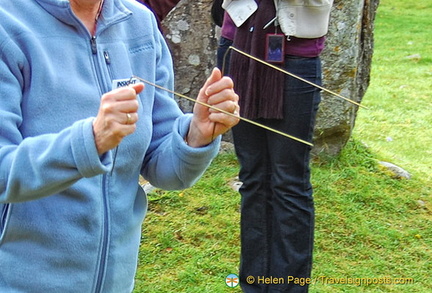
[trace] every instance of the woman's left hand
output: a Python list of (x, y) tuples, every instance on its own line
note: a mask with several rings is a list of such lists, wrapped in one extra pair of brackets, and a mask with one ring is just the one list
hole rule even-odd
[(196, 147), (201, 147), (209, 144), (219, 135), (225, 133), (239, 122), (239, 107), (238, 103), (239, 97), (233, 90), (234, 85), (232, 80), (228, 77), (224, 77), (219, 69), (215, 68), (200, 91), (198, 95), (197, 101), (205, 103), (217, 108), (233, 114), (234, 116), (228, 115), (217, 110), (209, 108), (196, 102), (193, 111), (193, 116), (186, 139), (189, 146)]

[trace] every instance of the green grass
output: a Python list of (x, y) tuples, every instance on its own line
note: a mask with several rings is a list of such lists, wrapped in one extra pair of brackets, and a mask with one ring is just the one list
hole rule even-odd
[(240, 217), (239, 210), (239, 194), (229, 187), (229, 180), (235, 177), (238, 171), (238, 166), (235, 156), (231, 153), (219, 155), (215, 162), (200, 181), (192, 188), (179, 192), (170, 192), (158, 191), (149, 195), (150, 203), (149, 213), (144, 226), (142, 243), (139, 260), (139, 267), (136, 282), (136, 292), (221, 292), (228, 288), (223, 281), (228, 274), (237, 272), (238, 259), (239, 230), (238, 225)]
[(424, 180), (395, 180), (386, 172), (377, 166), (376, 156), (362, 144), (351, 141), (339, 157), (328, 163), (314, 167), (314, 179), (316, 210), (316, 239), (313, 277), (325, 276), (336, 278), (411, 278), (416, 282), (411, 285), (383, 285), (359, 286), (315, 284), (312, 288), (313, 292), (432, 292), (432, 279), (429, 273), (432, 269), (431, 257), (432, 233), (430, 226), (432, 221), (430, 199), (431, 187), (424, 184)]
[[(376, 23), (375, 48), (371, 84), (363, 101), (370, 110), (360, 110), (352, 140), (338, 157), (324, 160), (317, 159), (313, 161), (312, 180), (315, 190), (316, 222), (313, 281), (310, 292), (432, 292), (432, 253), (432, 189), (431, 185), (432, 165), (431, 115), (432, 59), (431, 27), (432, 3), (428, 0), (413, 1), (381, 0)], [(140, 251), (135, 292), (240, 292), (239, 288), (228, 288), (224, 282), (226, 275), (238, 272), (239, 250), (239, 194), (230, 188), (229, 183), (238, 173), (238, 165), (234, 153), (221, 153), (201, 180), (192, 188), (179, 192), (156, 191), (150, 194), (149, 212), (143, 227), (143, 237)], [(401, 166), (413, 174), (412, 180), (396, 180), (376, 163), (380, 160), (386, 160)], [(411, 284), (364, 284), (368, 282), (388, 282), (392, 280), (404, 281)], [(420, 58), (409, 59), (405, 57), (419, 53)], [(332, 284), (344, 280), (355, 284)]]
[(363, 101), (371, 110), (360, 110), (354, 133), (354, 137), (369, 145), (373, 150), (380, 153), (384, 158), (404, 167), (415, 175), (426, 178), (430, 182), (432, 178), (432, 140), (430, 128), (432, 124), (432, 41), (431, 35), (432, 25), (430, 18), (432, 11), (432, 2), (427, 0), (417, 1), (395, 1), (383, 0), (379, 8), (375, 29), (375, 48), (372, 67), (371, 84)]

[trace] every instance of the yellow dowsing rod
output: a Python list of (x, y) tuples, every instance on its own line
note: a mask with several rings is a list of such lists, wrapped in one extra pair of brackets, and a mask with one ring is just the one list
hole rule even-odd
[[(249, 119), (239, 116), (203, 102), (197, 100), (176, 92), (153, 83), (146, 80), (137, 76), (132, 76), (131, 79), (135, 78), (145, 83), (180, 97), (199, 104), (209, 108), (223, 113), (267, 130), (289, 138), (307, 145), (309, 146), (313, 146), (313, 144), (307, 141), (298, 138), (280, 131), (264, 125)], [(363, 108), (368, 109), (359, 103), (349, 99), (343, 96), (321, 86), (311, 82), (287, 71), (280, 68), (262, 60), (244, 52), (232, 46), (230, 46), (226, 52), (225, 57), (226, 57), (229, 50), (233, 50), (247, 57), (263, 64), (281, 72), (304, 82), (340, 98), (351, 103)]]
[(137, 76), (132, 76), (131, 79), (135, 78), (147, 84), (168, 92), (188, 100), (209, 108), (221, 112), (225, 114), (239, 119), (246, 122), (265, 129), (294, 140), (310, 146), (313, 146), (313, 144), (309, 142), (290, 135), (275, 129), (269, 127), (246, 118), (238, 116), (234, 114), (218, 108), (203, 102), (197, 100), (176, 92), (158, 85), (148, 81), (144, 79)]
[(262, 60), (244, 52), (232, 46), (230, 46), (227, 51), (232, 50), (233, 50), (249, 58), (266, 65), (274, 69), (293, 77), (311, 85), (322, 90), (338, 97), (344, 100), (363, 108), (367, 109), (368, 108), (364, 106), (359, 103), (345, 97), (332, 91), (321, 86), (311, 82), (296, 75), (278, 67)]

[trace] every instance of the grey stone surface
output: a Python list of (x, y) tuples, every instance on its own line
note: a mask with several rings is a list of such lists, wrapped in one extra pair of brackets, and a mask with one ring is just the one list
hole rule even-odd
[[(199, 90), (215, 66), (218, 37), (216, 34), (216, 29), (211, 19), (210, 10), (212, 0), (182, 0), (170, 13), (164, 21), (163, 26), (164, 32), (169, 46), (173, 55), (176, 78), (176, 91), (184, 95), (194, 98), (198, 95)], [(191, 112), (193, 107), (193, 103), (181, 98), (176, 98), (180, 106), (185, 112)]]
[[(333, 5), (329, 30), (326, 43), (326, 48), (322, 54), (323, 66), (323, 86), (349, 99), (360, 103), (369, 84), (370, 72), (373, 50), (373, 40), (374, 20), (379, 0), (336, 0)], [(327, 93), (322, 93), (323, 98), (317, 119), (314, 143), (314, 153), (324, 152), (330, 155), (339, 153), (351, 135), (359, 107)], [(360, 111), (367, 111), (361, 107)]]

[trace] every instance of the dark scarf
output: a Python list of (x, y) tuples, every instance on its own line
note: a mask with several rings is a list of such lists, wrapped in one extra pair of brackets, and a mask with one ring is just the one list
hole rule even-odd
[[(251, 59), (231, 49), (230, 74), (235, 84), (235, 89), (240, 98), (241, 116), (250, 119), (256, 119), (260, 118), (271, 119), (283, 119), (283, 102), (284, 74), (265, 65)], [(240, 27), (237, 30), (233, 45), (236, 48), (262, 60), (265, 58), (266, 34), (275, 32), (275, 27), (272, 25), (264, 30), (263, 28), (268, 22), (274, 18), (276, 14), (273, 0), (256, 0), (259, 6), (257, 11)]]

